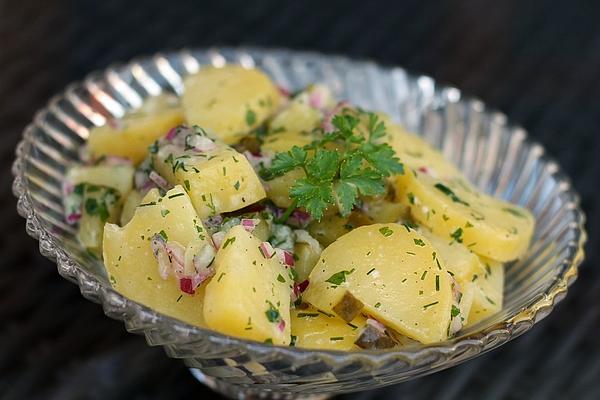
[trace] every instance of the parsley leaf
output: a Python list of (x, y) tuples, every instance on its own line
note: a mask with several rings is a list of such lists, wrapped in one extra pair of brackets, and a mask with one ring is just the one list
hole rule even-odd
[(331, 277), (326, 280), (326, 282), (330, 283), (337, 286), (345, 282), (346, 280), (346, 276), (352, 273), (356, 269), (352, 269), (349, 271), (343, 270), (333, 274)]
[(343, 216), (347, 216), (355, 206), (360, 196), (372, 196), (385, 193), (385, 177), (395, 174), (402, 174), (404, 169), (392, 148), (386, 144), (377, 142), (386, 135), (385, 125), (374, 113), (366, 113), (368, 117), (368, 136), (359, 129), (360, 118), (347, 114), (339, 114), (332, 117), (333, 132), (324, 133), (320, 138), (302, 148), (295, 146), (287, 152), (276, 153), (270, 167), (261, 169), (262, 179), (269, 180), (298, 168), (304, 169), (306, 177), (297, 180), (288, 192), (293, 202), (284, 215), (289, 216), (295, 207), (302, 207), (316, 219), (320, 220), (329, 205), (336, 205)]

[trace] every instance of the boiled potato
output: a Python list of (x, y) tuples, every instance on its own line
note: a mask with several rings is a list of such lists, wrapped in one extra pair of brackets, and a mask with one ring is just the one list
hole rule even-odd
[(349, 218), (343, 217), (336, 213), (326, 215), (319, 221), (312, 221), (307, 228), (310, 234), (324, 246), (328, 246), (335, 241), (341, 236), (352, 230), (355, 227), (349, 223)]
[(238, 224), (229, 230), (214, 261), (215, 275), (206, 288), (204, 308), (204, 316), (207, 324), (211, 329), (234, 336), (275, 344), (286, 345), (290, 343), (290, 299), (293, 282), (290, 274), (276, 256), (267, 259), (260, 250), (261, 242)]
[(475, 274), (479, 273), (481, 267), (481, 263), (479, 257), (473, 253), (463, 244), (440, 237), (434, 234), (426, 228), (418, 230), (424, 236), (425, 236), (435, 249), (439, 257), (444, 263), (449, 271), (455, 278), (461, 287), (472, 281)]
[(294, 146), (302, 147), (311, 143), (314, 138), (312, 134), (304, 132), (284, 132), (280, 133), (274, 133), (266, 136), (262, 145), (261, 150), (263, 154), (272, 156), (279, 152), (285, 152), (290, 150)]
[(387, 141), (394, 150), (404, 165), (416, 170), (426, 171), (433, 176), (441, 178), (446, 177), (462, 177), (462, 174), (453, 163), (447, 161), (439, 151), (433, 147), (423, 139), (416, 135), (406, 132), (403, 128), (396, 124), (388, 117), (382, 114), (378, 114), (385, 124), (387, 132)]
[(318, 127), (321, 123), (322, 117), (322, 113), (316, 109), (306, 104), (298, 102), (292, 102), (289, 106), (274, 117), (270, 125), (270, 130), (277, 132), (291, 132), (296, 133), (303, 132), (307, 133)]
[(231, 144), (236, 143), (240, 138), (253, 129), (261, 125), (278, 107), (280, 100), (279, 91), (272, 81), (262, 72), (256, 69), (247, 69), (240, 66), (232, 65), (221, 68), (204, 67), (197, 73), (187, 77), (184, 81), (184, 91), (182, 102), (187, 122), (191, 125), (197, 125), (207, 130), (212, 137), (220, 139), (226, 143)]
[(102, 246), (103, 229), (106, 222), (115, 222), (118, 220), (120, 208), (120, 197), (118, 192), (113, 188), (85, 183), (80, 183), (74, 190), (82, 192), (83, 199), (82, 206), (82, 213), (78, 228), (77, 237), (81, 244), (93, 253), (100, 255)]
[(302, 282), (306, 280), (319, 259), (322, 252), (322, 248), (319, 242), (311, 236), (307, 231), (301, 230), (295, 230), (296, 242), (294, 246), (295, 266), (294, 265), (297, 275), (297, 281)]
[(468, 321), (469, 325), (474, 324), (499, 312), (502, 308), (503, 302), (504, 280), (504, 266), (499, 262), (482, 257), (479, 270), (473, 277), (473, 300)]
[(362, 207), (353, 211), (349, 220), (351, 225), (358, 226), (376, 223), (383, 223), (396, 222), (409, 216), (409, 208), (403, 203), (393, 201), (385, 196), (373, 196), (371, 197), (363, 198), (363, 202)]
[(161, 95), (147, 100), (141, 109), (131, 112), (114, 124), (108, 124), (91, 129), (88, 141), (89, 152), (95, 157), (108, 156), (116, 156), (128, 158), (136, 165), (146, 158), (149, 146), (173, 127), (181, 124), (184, 120), (183, 113), (175, 97), (168, 95)]
[(336, 316), (321, 313), (315, 309), (311, 307), (305, 309), (297, 309), (291, 310), (291, 334), (296, 347), (316, 349), (337, 350), (346, 350), (359, 349), (354, 343), (357, 339), (361, 329), (365, 325), (366, 321), (365, 317), (361, 315), (355, 318), (352, 322), (348, 323)]
[(264, 187), (267, 197), (277, 206), (281, 208), (287, 208), (292, 204), (292, 200), (289, 196), (290, 187), (294, 185), (297, 180), (306, 176), (301, 169), (295, 169), (283, 175), (264, 182)]
[(75, 185), (82, 183), (113, 188), (122, 196), (127, 195), (131, 189), (133, 185), (134, 167), (127, 165), (117, 165), (113, 166), (107, 165), (99, 165), (95, 166), (75, 166), (68, 171), (66, 180)]
[(534, 228), (534, 219), (530, 212), (523, 208), (481, 193), (460, 178), (446, 179), (438, 179), (427, 173), (414, 170), (394, 178), (397, 192), (406, 194), (398, 198), (410, 208), (412, 217), (420, 223), (428, 227), (437, 235), (448, 240), (465, 244), (470, 250), (480, 255), (500, 261), (511, 261), (522, 255), (528, 247)]
[(133, 218), (135, 211), (140, 203), (142, 203), (143, 197), (141, 193), (136, 190), (132, 190), (127, 196), (123, 204), (120, 219), (120, 225), (123, 226), (125, 225)]
[(442, 260), (434, 256), (435, 249), (430, 245), (426, 238), (407, 226), (396, 224), (375, 224), (358, 228), (342, 236), (324, 250), (319, 261), (311, 273), (309, 279), (310, 283), (302, 299), (325, 312), (332, 313), (347, 292), (364, 304), (362, 312), (373, 316), (378, 320), (401, 334), (424, 343), (434, 343), (447, 338), (453, 301), (452, 280)]
[(202, 153), (186, 152), (182, 155), (179, 150), (170, 145), (162, 146), (152, 157), (156, 171), (172, 184), (183, 185), (190, 197), (200, 217), (205, 218), (212, 215), (238, 210), (263, 199), (266, 195), (258, 176), (245, 156), (226, 145), (217, 143), (215, 149)]
[(205, 242), (209, 239), (188, 195), (181, 186), (177, 186), (161, 197), (157, 189), (151, 190), (143, 199), (130, 222), (123, 227), (108, 223), (104, 230), (104, 262), (112, 285), (118, 292), (131, 299), (147, 306), (157, 311), (197, 326), (204, 326), (202, 307), (203, 303), (203, 289), (202, 285), (193, 295), (183, 293), (180, 289), (178, 281), (174, 276), (170, 276), (165, 280), (160, 276), (158, 263), (151, 249), (150, 240), (157, 233), (164, 232), (167, 240), (176, 242), (185, 248), (192, 242)]

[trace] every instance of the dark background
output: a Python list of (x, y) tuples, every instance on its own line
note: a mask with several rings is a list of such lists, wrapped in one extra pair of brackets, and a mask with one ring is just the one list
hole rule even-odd
[(209, 2), (85, 0), (0, 0), (0, 226), (0, 399), (48, 398), (53, 399), (153, 399), (194, 397), (211, 398), (211, 394), (197, 383), (178, 360), (168, 359), (160, 348), (147, 347), (142, 337), (127, 334), (121, 323), (105, 318), (100, 307), (81, 298), (76, 287), (58, 276), (54, 265), (39, 255), (36, 242), (26, 236), (22, 219), (16, 215), (14, 198), (10, 194), (10, 164), (23, 127), (31, 120), (35, 111), (70, 81), (83, 78), (88, 72), (138, 55), (188, 46), (251, 45), (316, 50), (370, 58), (385, 64), (397, 64), (454, 85), (507, 113), (510, 118), (528, 129), (567, 170), (580, 194), (588, 219), (587, 258), (566, 300), (546, 319), (526, 335), (489, 354), (452, 369), (394, 387), (350, 396), (354, 399), (386, 398), (425, 399), (495, 399), (600, 398), (600, 349), (597, 339), (600, 328), (600, 275), (596, 269), (600, 260), (596, 244), (599, 238), (600, 164), (596, 160), (600, 142), (600, 3), (595, 1), (428, 1), (415, 0), (388, 2), (269, 1)]

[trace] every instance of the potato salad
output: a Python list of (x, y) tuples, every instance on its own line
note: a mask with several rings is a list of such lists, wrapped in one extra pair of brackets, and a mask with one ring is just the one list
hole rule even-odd
[(263, 71), (235, 66), (218, 68), (206, 67), (185, 79), (182, 97), (166, 93), (148, 98), (141, 107), (91, 130), (80, 162), (70, 167), (63, 184), (65, 221), (76, 227), (79, 242), (91, 255), (103, 261), (109, 283), (124, 296), (181, 321), (236, 337), (277, 345), (337, 350), (388, 349), (416, 342), (430, 344), (450, 339), (463, 329), (499, 312), (503, 306), (504, 263), (517, 259), (527, 250), (535, 226), (530, 211), (484, 193), (469, 182), (458, 168), (417, 135), (410, 134), (388, 116), (335, 99), (328, 88), (317, 83), (292, 93), (276, 85)]

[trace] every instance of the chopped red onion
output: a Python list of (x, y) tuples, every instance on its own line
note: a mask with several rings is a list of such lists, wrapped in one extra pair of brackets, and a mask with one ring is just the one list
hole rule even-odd
[(194, 151), (201, 152), (207, 152), (213, 150), (217, 147), (215, 143), (207, 137), (195, 134), (186, 136), (186, 145), (192, 147)]
[(283, 333), (285, 329), (286, 325), (285, 321), (283, 320), (284, 319), (280, 320), (277, 326), (277, 328), (279, 331), (279, 332)]
[(171, 262), (171, 266), (172, 270), (178, 278), (184, 276), (185, 256), (185, 249), (180, 245), (176, 242), (168, 241), (165, 246), (167, 254)]
[(219, 249), (221, 246), (226, 235), (226, 232), (221, 231), (214, 233), (212, 236), (212, 240), (216, 249)]
[(195, 292), (195, 288), (193, 287), (193, 283), (191, 278), (184, 277), (179, 279), (179, 282), (180, 290), (185, 293), (190, 294), (194, 294)]
[(213, 261), (215, 257), (216, 252), (214, 247), (207, 243), (201, 249), (198, 254), (194, 255), (193, 260), (193, 264), (195, 269), (197, 273), (201, 273), (207, 268), (208, 268)]
[(172, 127), (167, 133), (165, 137), (165, 139), (170, 141), (174, 139), (176, 137), (179, 130), (179, 127)]
[(366, 322), (369, 325), (375, 328), (379, 331), (381, 332), (385, 332), (386, 330), (385, 326), (381, 323), (375, 319), (371, 318), (368, 318)]
[(262, 242), (259, 247), (259, 249), (264, 258), (269, 259), (273, 257), (275, 253), (275, 251), (269, 242)]
[(246, 218), (242, 219), (240, 223), (242, 226), (246, 231), (251, 233), (261, 221), (262, 220), (254, 218), (252, 219), (244, 219)]
[(281, 96), (286, 97), (290, 97), (291, 93), (285, 88), (281, 86), (278, 86), (278, 90)]
[(294, 266), (295, 263), (293, 255), (290, 251), (284, 250), (278, 248), (274, 250), (280, 261), (284, 264), (291, 267)]
[(66, 219), (67, 224), (72, 225), (76, 224), (81, 218), (82, 216), (83, 215), (79, 212), (73, 212), (75, 213), (71, 213), (67, 214), (65, 219)]
[(166, 179), (165, 179), (160, 175), (154, 171), (151, 171), (148, 177), (157, 186), (165, 191), (168, 191), (171, 187), (167, 181)]
[(261, 166), (268, 167), (270, 166), (272, 159), (272, 157), (267, 157), (269, 156), (263, 155), (257, 156), (248, 151), (244, 151), (243, 155), (244, 155), (253, 167), (255, 170), (260, 168)]

